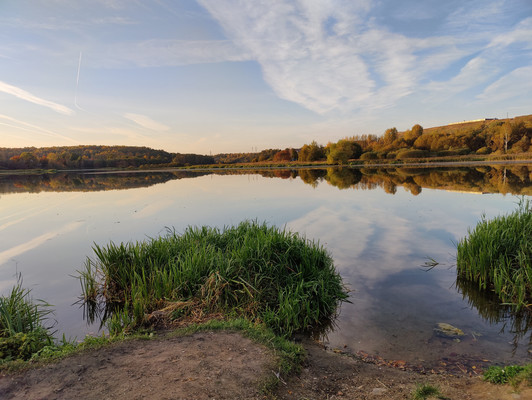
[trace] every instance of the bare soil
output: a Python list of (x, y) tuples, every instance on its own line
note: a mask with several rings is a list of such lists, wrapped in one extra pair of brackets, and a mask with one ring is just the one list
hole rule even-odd
[[(55, 363), (17, 373), (3, 373), (0, 377), (0, 399), (129, 399), (259, 399), (268, 398), (261, 390), (265, 382), (275, 376), (275, 355), (267, 348), (233, 332), (204, 332), (184, 337), (161, 337), (151, 340), (138, 340), (121, 342), (96, 350), (72, 356)], [(448, 399), (495, 400), (532, 399), (532, 388), (523, 388), (516, 394), (510, 386), (498, 386), (485, 383), (477, 377), (421, 374), (389, 367), (366, 363), (360, 359), (328, 351), (315, 342), (304, 340), (303, 344), (309, 355), (301, 373), (280, 382), (274, 398), (287, 399), (410, 399), (412, 392), (418, 383), (428, 383), (439, 387), (443, 395)]]

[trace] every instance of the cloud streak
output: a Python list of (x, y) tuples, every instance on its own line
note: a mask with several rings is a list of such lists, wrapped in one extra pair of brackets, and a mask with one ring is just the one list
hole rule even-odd
[(134, 122), (144, 128), (149, 130), (158, 131), (166, 131), (170, 129), (170, 127), (156, 121), (147, 116), (139, 114), (130, 113), (123, 114), (124, 118), (128, 119)]
[(54, 102), (43, 99), (34, 95), (27, 91), (12, 85), (8, 84), (4, 82), (0, 81), (0, 91), (26, 101), (42, 106), (46, 107), (56, 112), (67, 115), (73, 115), (74, 111), (67, 107)]
[(93, 49), (91, 60), (87, 62), (93, 67), (104, 68), (130, 68), (134, 66), (143, 68), (177, 66), (226, 62), (248, 61), (252, 59), (248, 52), (244, 51), (229, 40), (189, 40), (167, 39), (151, 39), (132, 43), (121, 42)]
[(1, 126), (2, 125), (26, 131), (34, 133), (37, 133), (56, 138), (58, 138), (69, 141), (74, 143), (79, 144), (76, 140), (47, 129), (22, 121), (16, 119), (5, 115), (0, 114), (0, 120), (4, 120), (10, 123), (0, 122)]
[(532, 92), (532, 67), (524, 67), (516, 69), (507, 75), (505, 75), (490, 85), (478, 97), (478, 98), (487, 102), (505, 100), (520, 96), (527, 95)]

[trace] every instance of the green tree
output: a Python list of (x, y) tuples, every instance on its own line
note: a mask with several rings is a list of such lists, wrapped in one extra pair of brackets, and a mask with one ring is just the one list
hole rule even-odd
[(362, 149), (360, 145), (352, 140), (346, 139), (342, 139), (335, 143), (329, 143), (327, 147), (327, 162), (330, 164), (346, 164), (349, 159), (359, 158), (362, 153)]
[(304, 145), (301, 149), (299, 153), (298, 160), (301, 161), (316, 161), (321, 160), (325, 158), (325, 151), (324, 146), (318, 145), (316, 141), (312, 141), (310, 145)]

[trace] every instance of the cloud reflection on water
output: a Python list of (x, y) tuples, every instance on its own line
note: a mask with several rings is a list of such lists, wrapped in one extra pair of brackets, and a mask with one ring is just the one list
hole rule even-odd
[(62, 226), (58, 228), (36, 237), (30, 240), (0, 252), (0, 265), (5, 263), (11, 259), (24, 253), (40, 246), (44, 243), (59, 236), (73, 231), (79, 228), (84, 222), (77, 221)]

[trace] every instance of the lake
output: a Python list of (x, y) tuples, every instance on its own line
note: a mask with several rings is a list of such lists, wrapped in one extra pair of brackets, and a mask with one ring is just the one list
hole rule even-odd
[[(169, 228), (180, 232), (190, 225), (229, 226), (246, 219), (262, 221), (298, 232), (326, 247), (351, 292), (350, 303), (343, 304), (334, 328), (323, 339), (330, 347), (387, 360), (399, 360), (416, 365), (436, 366), (450, 360), (479, 365), (483, 362), (512, 363), (530, 362), (532, 348), (529, 315), (516, 316), (474, 287), (456, 283), (455, 245), (485, 214), (488, 218), (515, 210), (520, 197), (532, 198), (532, 165), (482, 166), (472, 168), (337, 168), (319, 169), (186, 171), (182, 170), (102, 172), (92, 171), (36, 175), (0, 175), (0, 294), (8, 293), (21, 273), (24, 286), (32, 289), (32, 296), (54, 304), (57, 332), (68, 337), (83, 338), (85, 334), (98, 334), (99, 325), (88, 325), (77, 301), (81, 292), (76, 270), (81, 270), (95, 243), (138, 241), (165, 234)], [(441, 321), (463, 329), (466, 335), (459, 341), (434, 336), (433, 328)], [(431, 259), (439, 263), (430, 269)]]

